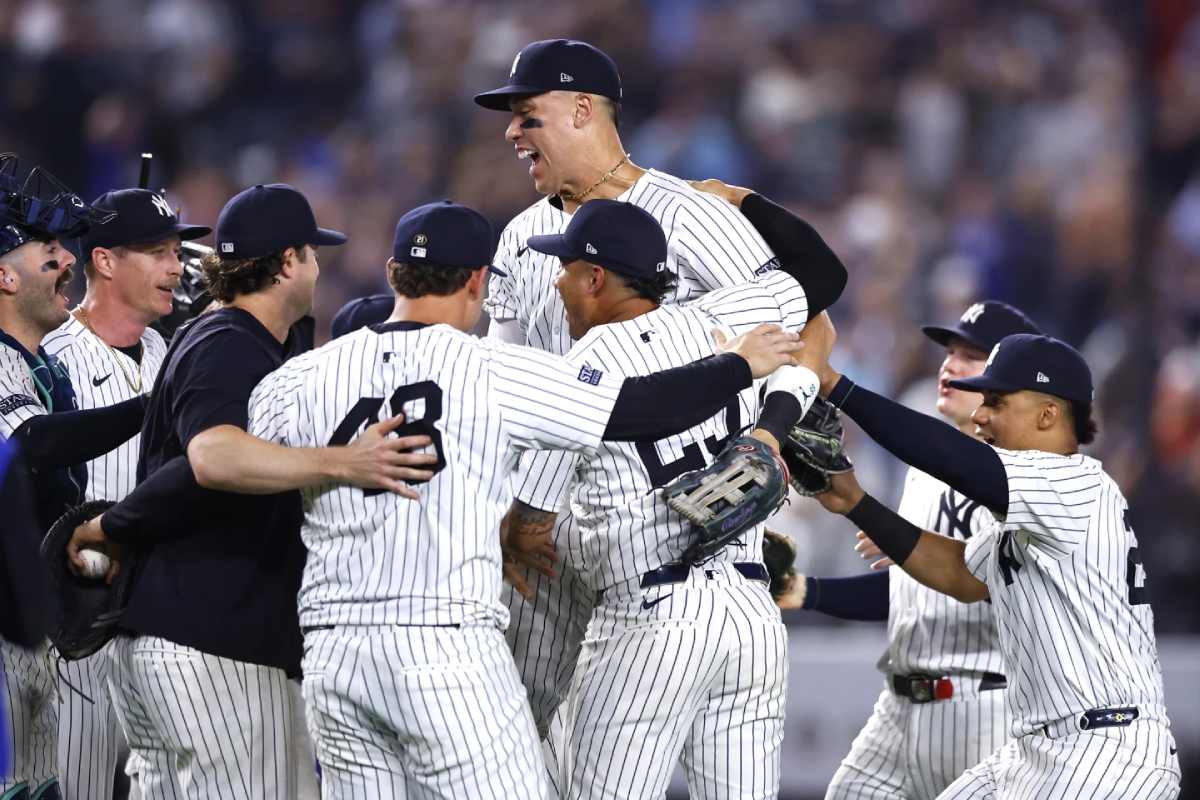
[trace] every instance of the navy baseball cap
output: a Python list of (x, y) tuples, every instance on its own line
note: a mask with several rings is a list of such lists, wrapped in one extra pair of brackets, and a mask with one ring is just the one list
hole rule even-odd
[(236, 259), (261, 258), (291, 247), (301, 245), (341, 245), (348, 239), (342, 232), (318, 227), (310, 204), (301, 192), (288, 184), (260, 184), (244, 190), (229, 200), (220, 212), (216, 227), (216, 251), (221, 258)]
[(502, 276), (507, 275), (491, 264), (496, 249), (492, 225), (483, 215), (473, 209), (447, 200), (416, 207), (402, 216), (396, 226), (393, 245), (393, 256), (396, 261), (404, 263), (437, 265), (442, 267), (476, 269), (486, 265), (492, 273)]
[(1005, 337), (992, 349), (983, 373), (975, 377), (948, 381), (948, 385), (956, 389), (974, 392), (994, 392), (1005, 394), (1023, 390), (1030, 390), (1045, 393), (1084, 405), (1091, 405), (1094, 394), (1091, 372), (1081, 354), (1065, 342), (1048, 336), (1022, 333)]
[(513, 61), (507, 85), (474, 96), (476, 104), (491, 110), (508, 111), (512, 97), (541, 94), (550, 91), (559, 90), (597, 94), (621, 103), (622, 97), (621, 80), (615, 62), (603, 51), (585, 42), (565, 39), (551, 39), (533, 42), (521, 50)]
[(666, 270), (667, 248), (665, 236), (658, 221), (643, 209), (630, 203), (612, 200), (595, 200), (581, 204), (563, 234), (532, 236), (526, 243), (533, 250), (555, 256), (565, 261), (581, 259), (628, 277), (647, 277)]
[(396, 297), (391, 293), (373, 295), (354, 299), (346, 303), (335, 315), (331, 324), (331, 337), (335, 339), (364, 327), (384, 322), (390, 317), (395, 305)]
[(964, 312), (957, 323), (950, 326), (922, 326), (922, 332), (941, 346), (948, 346), (952, 338), (959, 337), (974, 347), (989, 353), (998, 342), (1007, 336), (1019, 333), (1041, 334), (1040, 329), (1021, 310), (1000, 301), (988, 300), (973, 304)]
[(212, 227), (182, 223), (164, 196), (146, 189), (129, 188), (103, 193), (92, 204), (93, 208), (116, 213), (107, 222), (93, 225), (81, 240), (81, 248), (85, 259), (90, 257), (92, 249), (99, 246), (109, 248), (162, 241), (177, 235), (182, 241), (200, 238), (212, 232)]

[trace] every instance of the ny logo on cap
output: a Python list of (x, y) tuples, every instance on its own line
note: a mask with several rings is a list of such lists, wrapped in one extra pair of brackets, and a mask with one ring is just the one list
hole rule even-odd
[(1036, 375), (1036, 383), (1049, 383), (1051, 379), (1043, 373), (1039, 371)]
[(518, 52), (513, 60), (512, 65), (510, 71), (510, 78), (515, 75), (521, 55), (521, 52)]
[(660, 272), (665, 271), (666, 267), (665, 266), (665, 262), (657, 262), (656, 267), (656, 272)]
[(155, 207), (162, 216), (171, 217), (174, 215), (167, 201), (161, 196), (153, 193), (152, 198), (152, 202)]
[(593, 255), (598, 254), (597, 249), (590, 243), (586, 243), (585, 247), (585, 251), (589, 254)]
[(569, 83), (574, 81), (573, 76), (565, 73), (560, 73), (560, 83)]
[(960, 319), (961, 322), (975, 324), (980, 316), (984, 313), (986, 307), (981, 303), (976, 303), (970, 307), (965, 311)]
[(1001, 343), (999, 341), (993, 348), (987, 359), (985, 363), (985, 370), (991, 366), (999, 351)]

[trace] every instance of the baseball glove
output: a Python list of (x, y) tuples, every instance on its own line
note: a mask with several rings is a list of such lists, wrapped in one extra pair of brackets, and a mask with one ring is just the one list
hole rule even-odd
[(133, 569), (124, 563), (110, 586), (103, 578), (86, 578), (74, 574), (70, 567), (67, 547), (75, 528), (115, 505), (107, 501), (89, 501), (69, 509), (51, 527), (41, 543), (41, 556), (48, 566), (51, 589), (54, 601), (49, 637), (64, 660), (81, 659), (97, 651), (115, 635), (117, 624), (126, 606)]
[(794, 565), (796, 554), (795, 545), (789, 537), (768, 529), (764, 532), (763, 549), (763, 560), (770, 577), (769, 589), (773, 599), (777, 600), (787, 592), (796, 576)]
[(754, 438), (744, 436), (732, 439), (707, 468), (684, 474), (662, 489), (670, 507), (693, 523), (698, 538), (685, 552), (682, 558), (686, 563), (702, 564), (739, 537), (741, 533), (766, 519), (781, 506), (787, 494), (788, 472), (786, 465), (768, 446)]
[(790, 431), (782, 450), (782, 455), (789, 469), (791, 486), (801, 495), (810, 496), (828, 491), (831, 486), (831, 476), (853, 470), (853, 464), (843, 451), (843, 430), (839, 414), (836, 408), (826, 400), (818, 397), (807, 413)]

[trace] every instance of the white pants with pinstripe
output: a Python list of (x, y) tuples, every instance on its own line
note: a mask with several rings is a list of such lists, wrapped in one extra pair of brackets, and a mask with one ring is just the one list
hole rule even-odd
[(938, 797), (942, 800), (1074, 800), (1087, 797), (1091, 800), (1172, 800), (1180, 795), (1181, 774), (1173, 737), (1167, 725), (1153, 720), (1135, 720), (1132, 725), (1071, 732), (1054, 737), (1038, 733), (1020, 736), (962, 775)]
[(787, 682), (787, 632), (765, 583), (746, 579), (728, 565), (710, 565), (710, 569), (693, 569), (687, 581), (641, 590), (636, 579), (605, 591), (592, 616), (571, 687), (548, 743), (556, 785), (562, 798), (662, 798), (676, 763), (682, 763), (692, 799), (777, 798)]
[(0, 638), (0, 659), (2, 663), (3, 717), (0, 721), (6, 728), (5, 737), (12, 747), (12, 768), (9, 776), (0, 775), (0, 793), (25, 781), (33, 790), (55, 776), (55, 745), (57, 725), (56, 679), (47, 644), (28, 650)]
[(105, 650), (110, 660), (110, 687), (119, 722), (132, 752), (125, 769), (143, 800), (166, 798), (261, 798), (290, 800), (296, 796), (296, 769), (309, 767), (292, 763), (291, 752), (294, 724), (287, 677), (282, 669), (241, 662), (208, 654), (156, 637), (117, 637)]
[(502, 632), (491, 624), (459, 628), (423, 626), (367, 626), (308, 631), (305, 637), (304, 690), (307, 719), (322, 771), (322, 797), (326, 800), (372, 800), (376, 798), (533, 800), (549, 796), (546, 772), (526, 696)]
[(111, 700), (108, 681), (110, 661), (102, 651), (84, 659), (62, 663), (58, 684), (59, 688), (57, 766), (61, 792), (65, 800), (109, 800), (112, 796), (114, 777), (125, 745)]
[(929, 800), (935, 797), (967, 769), (981, 762), (1009, 740), (1005, 690), (975, 691), (959, 689), (968, 679), (956, 680), (956, 696), (951, 699), (921, 704), (916, 704), (884, 688), (867, 723), (854, 741), (827, 789), (826, 800)]

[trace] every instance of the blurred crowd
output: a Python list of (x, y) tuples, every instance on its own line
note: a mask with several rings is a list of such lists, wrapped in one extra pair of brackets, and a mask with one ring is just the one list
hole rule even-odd
[[(1091, 449), (1125, 488), (1142, 548), (1160, 632), (1200, 631), (1194, 576), (1200, 573), (1200, 169), (1200, 12), (1190, 0), (889, 0), (602, 0), (580, 3), (407, 0), (15, 0), (0, 7), (0, 147), (45, 166), (86, 197), (136, 182), (138, 153), (155, 152), (154, 189), (164, 185), (187, 219), (208, 224), (234, 191), (257, 182), (290, 181), (312, 198), (319, 220), (350, 234), (350, 245), (323, 253), (318, 330), (347, 298), (386, 289), (383, 269), (398, 214), (422, 202), (447, 196), (482, 210), (500, 227), (536, 198), (524, 168), (502, 137), (508, 117), (473, 106), (472, 94), (500, 84), (521, 45), (558, 35), (589, 40), (614, 56), (624, 79), (623, 139), (635, 163), (689, 177), (714, 177), (753, 187), (803, 213), (846, 261), (852, 282), (833, 312), (840, 331), (838, 363), (858, 381), (932, 411), (938, 350), (918, 333), (920, 323), (953, 321), (975, 298), (1003, 299), (1025, 309), (1045, 330), (1083, 348), (1098, 378), (1099, 442)], [(808, 570), (858, 570), (845, 532), (817, 535), (802, 503), (788, 510)], [(899, 494), (899, 468), (870, 445), (854, 443), (866, 485)]]

